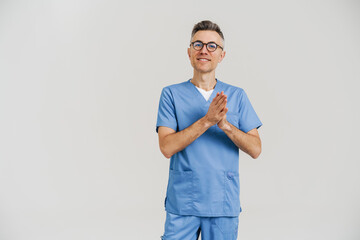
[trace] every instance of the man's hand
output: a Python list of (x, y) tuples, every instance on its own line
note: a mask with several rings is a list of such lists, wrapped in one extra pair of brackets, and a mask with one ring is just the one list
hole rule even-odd
[[(212, 101), (210, 105), (207, 113), (205, 116), (205, 117), (207, 121), (211, 126), (216, 124), (220, 122), (225, 116), (225, 120), (226, 122), (226, 113), (228, 109), (225, 107), (227, 102), (227, 97), (223, 92), (219, 93), (221, 94), (217, 93), (215, 98)], [(222, 126), (225, 122), (222, 122), (221, 124)]]
[[(223, 130), (228, 129), (230, 127), (229, 124), (229, 123), (226, 118), (226, 114), (225, 114), (221, 120), (217, 123), (218, 127)], [(223, 111), (225, 111), (223, 112), (227, 113), (228, 109), (226, 106)]]

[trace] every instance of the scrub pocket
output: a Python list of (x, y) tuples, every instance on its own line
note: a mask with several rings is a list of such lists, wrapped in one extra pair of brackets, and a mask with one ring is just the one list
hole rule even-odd
[(231, 214), (238, 213), (241, 211), (240, 206), (240, 195), (239, 197), (240, 192), (239, 179), (239, 174), (238, 172), (230, 171), (225, 171), (225, 196), (224, 209), (225, 213), (229, 213)]
[(166, 201), (166, 209), (181, 213), (181, 212), (190, 210), (193, 199), (192, 193), (193, 189), (193, 171), (179, 171), (170, 169), (169, 174), (169, 178)]

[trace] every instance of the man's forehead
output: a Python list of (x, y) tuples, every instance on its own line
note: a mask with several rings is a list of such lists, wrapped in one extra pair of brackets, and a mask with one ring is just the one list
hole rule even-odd
[(192, 39), (192, 41), (194, 41), (199, 40), (208, 42), (211, 41), (216, 41), (214, 42), (222, 41), (222, 39), (220, 35), (215, 31), (207, 30), (202, 30), (197, 32), (196, 32)]

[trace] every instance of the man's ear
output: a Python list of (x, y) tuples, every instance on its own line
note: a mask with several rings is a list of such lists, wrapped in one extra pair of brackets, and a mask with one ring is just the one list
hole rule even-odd
[(188, 56), (190, 59), (190, 48), (187, 49)]
[(222, 61), (226, 54), (226, 51), (222, 51), (220, 61), (219, 59), (219, 63)]

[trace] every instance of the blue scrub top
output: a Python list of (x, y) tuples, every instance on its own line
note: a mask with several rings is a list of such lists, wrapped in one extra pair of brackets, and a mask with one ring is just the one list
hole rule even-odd
[[(224, 216), (238, 216), (242, 210), (240, 205), (239, 164), (239, 149), (225, 133), (215, 124), (184, 149), (174, 154), (170, 160), (168, 186), (165, 201), (165, 210), (173, 214), (209, 217)], [(227, 96), (227, 121), (245, 133), (255, 128), (259, 128), (262, 124), (243, 89), (223, 82), (218, 79), (213, 92), (207, 102), (190, 79), (184, 82), (163, 87), (160, 98), (157, 118), (156, 133), (159, 126), (165, 126), (173, 129), (177, 132), (188, 127), (201, 118), (205, 116), (212, 101), (218, 92), (224, 91)]]

